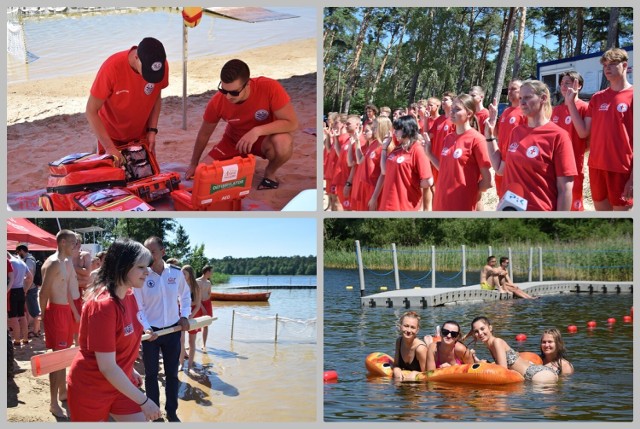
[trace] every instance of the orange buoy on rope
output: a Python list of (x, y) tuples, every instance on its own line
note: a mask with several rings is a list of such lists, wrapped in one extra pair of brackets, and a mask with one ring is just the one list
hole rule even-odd
[(525, 341), (527, 340), (527, 336), (523, 333), (520, 333), (515, 336), (516, 341)]
[(610, 324), (614, 324), (616, 323), (616, 319), (612, 317), (611, 317), (607, 319), (607, 323)]
[(334, 382), (338, 380), (338, 376), (337, 371), (333, 370), (328, 370), (323, 372), (323, 381), (326, 382)]
[(184, 25), (192, 28), (196, 26), (200, 23), (202, 17), (203, 11), (203, 7), (183, 7), (182, 14)]
[(632, 323), (632, 317), (628, 315), (624, 315), (626, 316), (623, 316), (623, 322), (626, 323)]
[(587, 322), (587, 327), (591, 328), (595, 328), (597, 324), (596, 321), (592, 320)]
[(571, 333), (575, 333), (579, 330), (578, 329), (576, 325), (569, 325), (567, 328), (568, 332)]

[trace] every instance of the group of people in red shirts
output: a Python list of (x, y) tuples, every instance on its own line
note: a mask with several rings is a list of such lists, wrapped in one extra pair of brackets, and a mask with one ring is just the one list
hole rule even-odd
[(366, 117), (331, 113), (327, 116), (324, 131), (324, 175), (330, 210), (391, 211), (459, 211), (482, 210), (482, 193), (494, 186), (500, 199), (508, 192), (526, 201), (526, 211), (583, 211), (584, 157), (586, 150), (590, 151), (588, 164), (591, 195), (595, 210), (627, 210), (632, 207), (633, 131), (633, 88), (627, 79), (628, 55), (623, 49), (613, 48), (605, 52), (600, 59), (609, 87), (593, 95), (588, 103), (577, 97), (584, 81), (578, 72), (570, 71), (561, 74), (559, 83), (563, 101), (553, 108), (549, 88), (541, 81), (512, 79), (508, 86), (509, 105), (499, 116), (497, 100), (483, 108), (484, 90), (480, 87), (472, 87), (468, 94), (444, 93), (441, 100), (434, 97), (411, 105), (407, 110), (397, 109), (393, 112), (387, 107), (366, 106)]

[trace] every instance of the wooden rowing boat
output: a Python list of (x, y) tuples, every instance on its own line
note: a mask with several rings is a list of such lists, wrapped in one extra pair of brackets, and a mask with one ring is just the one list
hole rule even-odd
[(270, 296), (271, 292), (211, 292), (210, 297), (211, 300), (220, 301), (268, 301)]

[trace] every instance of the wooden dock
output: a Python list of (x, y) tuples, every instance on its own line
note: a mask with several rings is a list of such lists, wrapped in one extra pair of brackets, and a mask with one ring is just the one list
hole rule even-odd
[[(451, 288), (419, 288), (394, 290), (377, 293), (361, 297), (361, 307), (406, 308), (416, 307), (424, 308), (448, 305), (456, 305), (468, 303), (476, 303), (512, 299), (511, 295), (493, 290), (482, 290), (479, 285)], [(633, 282), (605, 282), (583, 281), (544, 281), (542, 282), (532, 282), (518, 283), (519, 287), (530, 295), (537, 296), (568, 294), (608, 294), (633, 293)]]

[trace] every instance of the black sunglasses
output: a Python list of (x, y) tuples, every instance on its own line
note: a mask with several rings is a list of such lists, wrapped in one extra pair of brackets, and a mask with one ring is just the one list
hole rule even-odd
[(219, 91), (224, 95), (230, 94), (230, 95), (235, 97), (240, 95), (240, 94), (246, 86), (247, 85), (249, 81), (247, 80), (239, 90), (226, 90), (221, 87), (222, 82), (219, 83), (218, 87), (218, 91)]
[(445, 336), (451, 335), (452, 338), (456, 338), (459, 334), (459, 332), (457, 331), (451, 331), (447, 329), (443, 328), (441, 330), (442, 337), (447, 337)]

